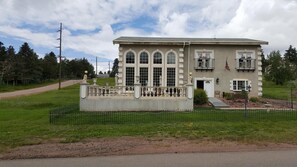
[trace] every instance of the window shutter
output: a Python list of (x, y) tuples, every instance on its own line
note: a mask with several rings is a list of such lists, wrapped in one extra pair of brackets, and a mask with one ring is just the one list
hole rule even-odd
[(251, 81), (248, 81), (248, 86), (250, 86), (250, 91), (252, 91), (252, 86)]
[(230, 80), (230, 90), (233, 91), (233, 80)]
[(252, 59), (251, 62), (251, 69), (255, 69), (255, 59)]
[(213, 59), (209, 59), (209, 63), (208, 68), (213, 69)]
[(236, 59), (236, 69), (239, 69), (239, 59)]
[(198, 69), (198, 58), (195, 58), (194, 61), (194, 68), (197, 69)]

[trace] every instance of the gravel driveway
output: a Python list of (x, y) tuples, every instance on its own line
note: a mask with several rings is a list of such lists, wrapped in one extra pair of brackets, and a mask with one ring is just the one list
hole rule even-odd
[[(55, 84), (54, 84), (42, 87), (30, 89), (16, 91), (3, 93), (0, 93), (0, 99), (5, 99), (17, 97), (22, 96), (27, 96), (29, 95), (41, 93), (52, 90), (57, 90), (59, 86), (59, 84), (57, 83)], [(70, 86), (78, 83), (82, 81), (80, 80), (69, 80), (61, 83), (61, 87), (63, 88), (64, 87)]]

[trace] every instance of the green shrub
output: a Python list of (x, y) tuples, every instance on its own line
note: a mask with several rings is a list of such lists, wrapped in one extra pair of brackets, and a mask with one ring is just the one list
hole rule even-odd
[(208, 98), (206, 92), (202, 89), (195, 89), (194, 94), (194, 103), (195, 105), (199, 105), (206, 104), (208, 100)]
[(236, 92), (234, 95), (234, 99), (245, 99), (247, 95), (247, 92), (246, 91), (242, 91), (240, 92)]
[(223, 98), (224, 98), (228, 100), (234, 100), (235, 99), (234, 94), (234, 93), (223, 92)]
[(250, 100), (252, 102), (258, 102), (260, 100), (256, 97), (251, 97)]

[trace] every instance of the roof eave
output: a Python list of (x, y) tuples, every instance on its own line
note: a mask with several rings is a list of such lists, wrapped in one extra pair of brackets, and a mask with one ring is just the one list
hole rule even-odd
[(268, 45), (268, 42), (264, 41), (246, 42), (200, 42), (182, 41), (178, 41), (174, 42), (170, 41), (161, 41), (163, 42), (157, 41), (127, 41), (115, 40), (114, 39), (113, 44), (123, 44), (130, 45), (134, 44), (141, 45), (187, 45), (191, 44), (208, 45)]

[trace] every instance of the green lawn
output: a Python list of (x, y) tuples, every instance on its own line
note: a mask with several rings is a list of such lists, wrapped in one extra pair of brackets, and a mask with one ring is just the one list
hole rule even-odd
[(288, 100), (290, 97), (290, 88), (286, 85), (277, 85), (271, 81), (265, 81), (264, 79), (263, 84), (263, 97), (267, 98), (276, 99)]
[[(104, 113), (83, 113), (78, 111), (79, 93), (79, 85), (75, 85), (70, 87), (41, 94), (0, 101), (0, 153), (8, 149), (24, 145), (28, 145), (48, 142), (53, 141), (68, 142), (79, 141), (86, 138), (116, 137), (123, 136), (165, 137), (189, 138), (190, 139), (225, 140), (256, 143), (254, 142), (269, 142), (296, 143), (297, 133), (297, 113), (289, 111), (275, 111), (268, 113), (264, 111), (249, 111), (247, 119), (243, 115), (243, 111), (224, 111), (209, 109), (197, 109), (193, 112), (176, 112), (172, 113), (166, 112), (146, 112)], [(67, 112), (61, 116), (56, 116), (49, 121), (49, 111), (56, 112)], [(108, 82), (112, 85), (114, 79), (99, 79), (98, 83), (102, 85)]]

